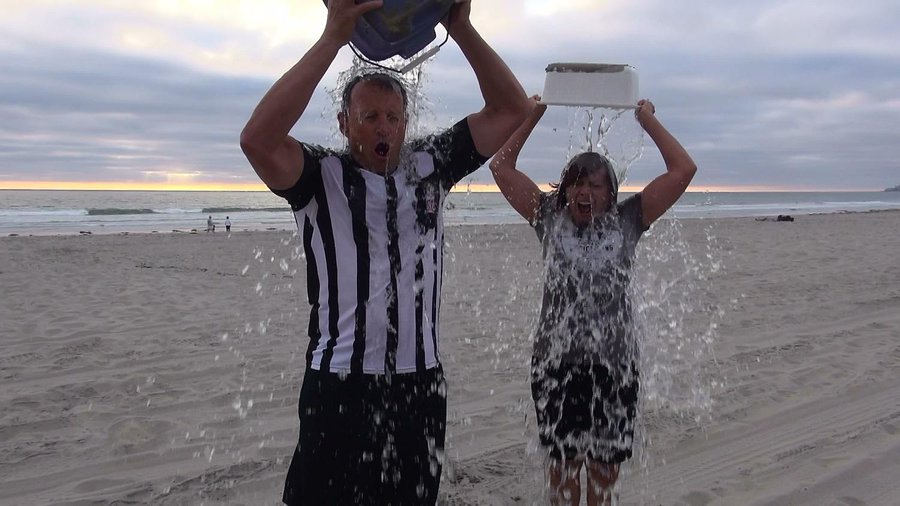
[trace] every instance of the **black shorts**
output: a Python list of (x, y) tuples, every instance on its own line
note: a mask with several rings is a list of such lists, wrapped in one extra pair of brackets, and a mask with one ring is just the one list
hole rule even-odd
[(549, 366), (535, 359), (532, 364), (532, 393), (535, 404), (540, 441), (552, 457), (571, 459), (582, 457), (605, 463), (620, 463), (631, 457), (639, 387), (638, 375), (634, 364), (617, 367), (612, 373), (604, 364), (567, 365)]
[(306, 369), (299, 400), (300, 436), (286, 478), (283, 502), (290, 505), (404, 505), (435, 504), (441, 475), (447, 412), (446, 385), (441, 366), (421, 373), (385, 375), (342, 375)]

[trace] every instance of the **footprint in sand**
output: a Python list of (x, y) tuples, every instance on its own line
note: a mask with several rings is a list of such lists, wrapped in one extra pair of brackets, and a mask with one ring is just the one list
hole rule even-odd
[(685, 503), (691, 506), (704, 506), (712, 502), (715, 498), (713, 495), (706, 492), (700, 491), (693, 491), (685, 495), (680, 499)]
[(165, 435), (174, 424), (169, 421), (132, 417), (116, 421), (107, 429), (108, 439), (113, 453), (119, 455), (136, 453), (154, 448), (160, 441), (165, 440)]

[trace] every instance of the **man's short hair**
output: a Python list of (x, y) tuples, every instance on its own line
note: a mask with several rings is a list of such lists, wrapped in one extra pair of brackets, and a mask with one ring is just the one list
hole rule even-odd
[(360, 74), (352, 78), (345, 86), (342, 93), (342, 98), (341, 111), (346, 112), (350, 109), (351, 96), (353, 88), (361, 82), (372, 83), (386, 91), (393, 91), (399, 93), (403, 100), (404, 111), (406, 111), (408, 106), (408, 97), (406, 88), (400, 80), (390, 74), (379, 72), (369, 72)]

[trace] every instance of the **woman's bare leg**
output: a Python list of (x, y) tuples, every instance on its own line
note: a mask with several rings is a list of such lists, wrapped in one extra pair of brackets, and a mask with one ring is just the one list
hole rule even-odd
[(612, 489), (618, 477), (619, 468), (618, 464), (610, 464), (588, 460), (587, 469), (588, 486), (587, 487), (587, 502), (588, 506), (610, 506), (612, 503)]
[(548, 478), (549, 486), (550, 504), (554, 506), (577, 506), (580, 502), (580, 473), (583, 462), (583, 459), (578, 458), (570, 460), (568, 459), (558, 459), (551, 457), (548, 468)]

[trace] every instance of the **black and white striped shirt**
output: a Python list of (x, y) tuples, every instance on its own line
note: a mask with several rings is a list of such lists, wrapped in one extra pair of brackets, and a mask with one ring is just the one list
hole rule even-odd
[(307, 366), (320, 371), (375, 374), (421, 372), (439, 365), (438, 324), (443, 265), (443, 202), (451, 187), (486, 161), (476, 150), (465, 118), (447, 131), (410, 144), (398, 168), (386, 177), (361, 168), (348, 153), (339, 153), (303, 143), (304, 171), (292, 189), (274, 192), (290, 202), (302, 238), (307, 264), (308, 299), (311, 305)]

